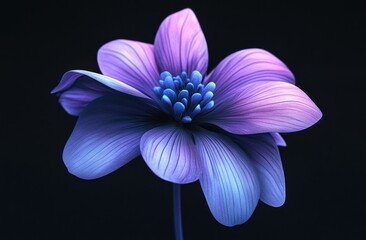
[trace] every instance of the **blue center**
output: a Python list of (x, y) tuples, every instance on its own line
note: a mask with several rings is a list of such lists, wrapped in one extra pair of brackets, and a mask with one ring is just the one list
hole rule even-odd
[(205, 85), (202, 82), (202, 74), (198, 71), (193, 71), (190, 77), (184, 72), (174, 78), (169, 72), (165, 71), (160, 74), (159, 86), (153, 88), (155, 94), (160, 100), (159, 104), (162, 110), (172, 115), (176, 121), (184, 123), (190, 123), (195, 116), (206, 112), (214, 106), (214, 102), (212, 99), (214, 95), (213, 93), (216, 86), (214, 82), (210, 82)]

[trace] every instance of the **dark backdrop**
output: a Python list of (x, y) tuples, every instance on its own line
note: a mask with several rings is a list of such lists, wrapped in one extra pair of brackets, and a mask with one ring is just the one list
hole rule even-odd
[(83, 181), (69, 174), (62, 161), (62, 151), (77, 119), (66, 114), (50, 92), (65, 71), (72, 69), (85, 69), (98, 72), (96, 53), (99, 47), (109, 41), (120, 38), (152, 42), (161, 21), (168, 15), (185, 7), (192, 8), (200, 21), (209, 46), (211, 69), (230, 53), (241, 49), (255, 47), (266, 49), (282, 59), (295, 74), (298, 86), (304, 90), (325, 114), (318, 124), (302, 132), (283, 134), (289, 146), (281, 150), (287, 185), (287, 201), (281, 208), (272, 208), (260, 202), (250, 220), (245, 224), (231, 228), (221, 226), (212, 217), (198, 183), (184, 185), (182, 191), (184, 232), (187, 239), (364, 239), (365, 211), (365, 142), (363, 125), (365, 121), (365, 40), (366, 20), (363, 8), (348, 1), (323, 5), (306, 3), (302, 4), (256, 1), (245, 1), (237, 5), (224, 0), (218, 3), (198, 1), (150, 1), (146, 3), (135, 1), (120, 1), (114, 4), (103, 1), (96, 3), (55, 3), (51, 1), (41, 4), (15, 2), (12, 6), (3, 6), (1, 17), (1, 124), (0, 239), (173, 239), (171, 185), (155, 176), (140, 158), (110, 175), (94, 181)]

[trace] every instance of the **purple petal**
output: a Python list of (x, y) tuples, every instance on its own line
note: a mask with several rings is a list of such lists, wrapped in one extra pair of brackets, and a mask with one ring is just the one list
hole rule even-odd
[(150, 113), (154, 109), (150, 109), (147, 100), (132, 97), (128, 95), (109, 95), (100, 98), (90, 103), (80, 115), (74, 130), (71, 135), (65, 147), (63, 155), (64, 162), (70, 173), (82, 179), (93, 179), (101, 177), (114, 171), (122, 166), (140, 154), (139, 147), (140, 139), (144, 133), (155, 126), (149, 120)]
[(184, 9), (169, 16), (164, 20), (160, 26), (155, 39), (155, 58), (160, 71), (168, 71), (175, 76), (180, 74), (184, 71), (190, 74), (195, 70), (199, 70), (203, 76), (207, 70), (208, 62), (208, 51), (207, 44), (199, 23), (194, 13), (191, 9)]
[(100, 74), (82, 70), (73, 70), (65, 73), (62, 78), (59, 84), (52, 91), (53, 94), (58, 93), (59, 95), (59, 102), (68, 113), (72, 115), (79, 115), (82, 110), (91, 102), (96, 99), (107, 94), (120, 92), (128, 94), (139, 97), (148, 98), (146, 96), (137, 90), (130, 86), (117, 80)]
[(231, 133), (238, 134), (251, 134), (271, 132), (292, 132), (302, 130), (311, 126), (317, 122), (321, 117), (322, 113), (314, 103), (302, 90), (291, 84), (284, 82), (273, 81), (271, 82), (254, 82), (241, 87), (228, 89), (220, 95), (220, 100), (216, 97), (214, 110), (205, 115), (203, 120), (216, 125)]
[(235, 139), (237, 144), (245, 151), (256, 168), (260, 184), (261, 193), (260, 198), (263, 202), (271, 206), (276, 207), (282, 206), (285, 200), (285, 179), (279, 151), (276, 143), (271, 134), (258, 134), (256, 135), (237, 135), (233, 136)]
[(234, 143), (228, 137), (204, 130), (194, 135), (197, 149), (202, 162), (202, 175), (199, 179), (208, 204), (211, 211), (217, 221), (226, 226), (232, 226), (241, 224), (248, 220), (252, 214), (258, 202), (260, 193), (260, 188), (256, 172), (246, 154)]
[(152, 98), (154, 97), (153, 90), (152, 90), (154, 86), (158, 85), (159, 75), (154, 56), (154, 46), (150, 44), (135, 41), (125, 40), (116, 40), (108, 43), (101, 47), (98, 52), (98, 64), (103, 74), (119, 80), (137, 89), (146, 95)]
[[(287, 82), (295, 85), (295, 79), (292, 73), (283, 62), (267, 51), (260, 49), (246, 49), (234, 53), (225, 58), (209, 75), (205, 80), (206, 83), (211, 81), (215, 82), (217, 87), (215, 91), (215, 95), (223, 94), (227, 91), (232, 91), (232, 89), (240, 88), (245, 85), (253, 82), (266, 81), (276, 81)], [(225, 99), (219, 99), (223, 101)]]
[(283, 137), (278, 133), (270, 133), (273, 138), (275, 141), (278, 147), (279, 146), (286, 147), (287, 145), (287, 144)]
[(149, 131), (143, 135), (140, 145), (142, 156), (150, 168), (156, 175), (165, 180), (180, 184), (193, 182), (198, 179), (201, 170), (195, 149), (192, 135), (185, 129), (174, 124), (157, 127)]

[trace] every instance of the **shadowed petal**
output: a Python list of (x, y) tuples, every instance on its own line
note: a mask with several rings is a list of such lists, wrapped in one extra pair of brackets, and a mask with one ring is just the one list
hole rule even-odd
[(125, 40), (116, 40), (108, 43), (101, 47), (98, 52), (98, 64), (103, 74), (115, 78), (137, 89), (146, 95), (154, 97), (152, 89), (158, 84), (159, 75), (154, 56), (154, 45), (135, 41)]
[(226, 226), (232, 226), (241, 224), (248, 220), (252, 214), (258, 202), (260, 192), (260, 188), (256, 172), (247, 156), (240, 148), (226, 136), (204, 130), (201, 130), (194, 135), (197, 149), (202, 162), (202, 175), (200, 178), (200, 183), (211, 211), (217, 221)]
[(154, 42), (155, 48), (155, 58), (160, 71), (168, 71), (175, 76), (181, 74), (182, 71), (186, 71), (190, 75), (195, 70), (200, 71), (204, 76), (208, 65), (208, 53), (207, 44), (199, 23), (194, 13), (191, 9), (184, 9), (169, 16), (163, 21), (159, 28)]
[(214, 110), (206, 114), (203, 118), (204, 121), (214, 124), (229, 132), (236, 134), (251, 134), (271, 132), (292, 132), (305, 129), (316, 123), (321, 118), (322, 113), (309, 97), (300, 89), (293, 85), (285, 82), (274, 81), (270, 82), (255, 82), (236, 89), (227, 89), (226, 93), (221, 93), (220, 98), (226, 101), (216, 101)]
[(100, 98), (88, 105), (80, 115), (74, 130), (71, 135), (64, 149), (63, 156), (64, 162), (70, 173), (80, 178), (87, 179), (93, 179), (101, 177), (116, 170), (140, 154), (139, 147), (140, 139), (145, 132), (154, 127), (148, 118), (151, 111), (150, 107), (144, 99), (132, 97), (128, 95), (121, 96), (113, 95), (108, 95)]
[(143, 135), (140, 146), (141, 148), (141, 154), (147, 164), (154, 173), (162, 179), (176, 183), (189, 183), (197, 180), (201, 169), (200, 168), (193, 140), (191, 133), (181, 127), (174, 124), (157, 127), (149, 131)]
[(271, 206), (276, 207), (282, 206), (286, 198), (285, 189), (285, 179), (279, 151), (276, 143), (271, 134), (258, 134), (254, 135), (234, 135), (235, 142), (245, 151), (256, 168), (260, 184), (261, 193), (260, 198), (263, 202)]
[(278, 147), (279, 146), (286, 147), (287, 145), (287, 144), (283, 137), (278, 133), (270, 133), (273, 138), (275, 141)]
[(59, 94), (59, 102), (68, 113), (72, 115), (79, 115), (82, 110), (91, 102), (96, 99), (107, 94), (119, 92), (129, 94), (134, 96), (148, 98), (146, 96), (134, 88), (121, 82), (117, 80), (100, 74), (82, 70), (73, 70), (65, 73), (62, 78), (59, 84), (53, 89), (51, 93), (55, 94)]

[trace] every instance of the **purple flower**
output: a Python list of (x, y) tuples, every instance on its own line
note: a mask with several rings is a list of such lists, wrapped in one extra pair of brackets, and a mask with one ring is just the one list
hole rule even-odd
[(189, 183), (199, 180), (212, 214), (222, 225), (231, 226), (243, 223), (251, 216), (259, 199), (271, 206), (279, 207), (285, 202), (285, 178), (277, 145), (286, 145), (279, 132), (293, 132), (308, 128), (319, 120), (323, 114), (307, 95), (295, 85), (294, 76), (284, 63), (267, 51), (260, 49), (248, 49), (236, 52), (227, 57), (207, 76), (208, 52), (206, 40), (194, 13), (189, 9), (185, 9), (166, 18), (161, 25), (155, 38), (154, 45), (130, 40), (116, 40), (103, 45), (98, 53), (98, 61), (102, 74), (81, 70), (67, 71), (53, 92), (58, 94), (60, 103), (68, 113), (79, 117), (74, 130), (64, 149), (63, 159), (70, 173), (82, 179), (93, 179), (101, 177), (116, 170), (141, 154), (149, 167), (160, 178), (178, 184)]

